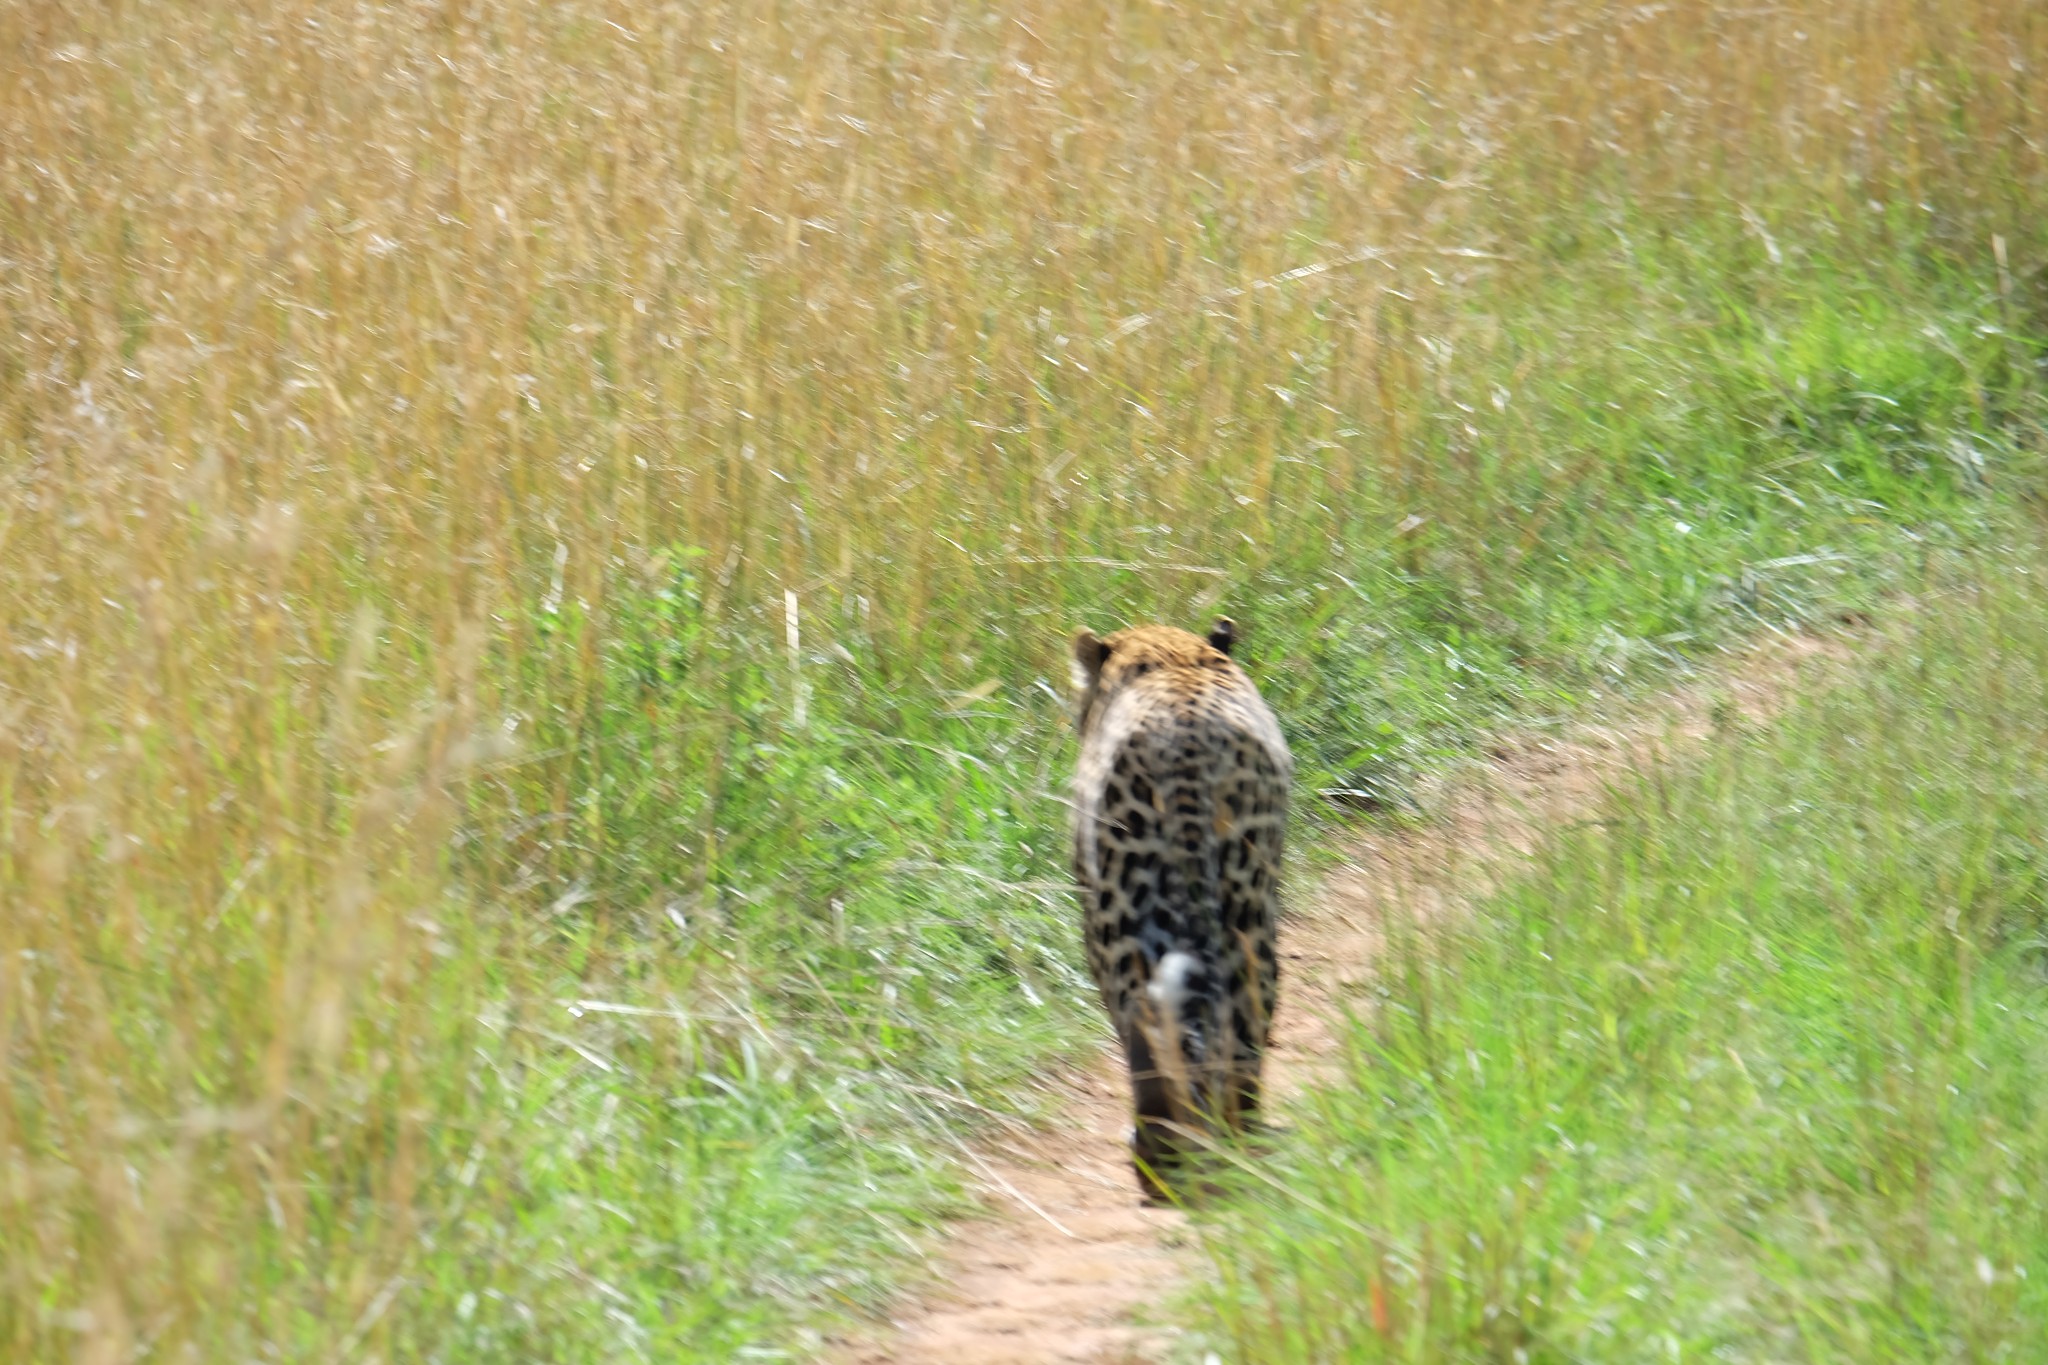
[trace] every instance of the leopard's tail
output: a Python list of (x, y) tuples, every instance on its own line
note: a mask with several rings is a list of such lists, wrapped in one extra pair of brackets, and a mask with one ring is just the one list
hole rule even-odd
[(1183, 949), (1175, 949), (1164, 954), (1154, 969), (1147, 990), (1148, 997), (1163, 1015), (1176, 1021), (1186, 1018), (1188, 1004), (1195, 994), (1194, 983), (1203, 972), (1203, 967), (1196, 955)]
[(1227, 1046), (1227, 1040), (1212, 1037), (1217, 983), (1209, 966), (1195, 952), (1176, 947), (1163, 955), (1154, 968), (1146, 992), (1163, 1035), (1159, 1049), (1162, 1064), (1183, 1068), (1183, 1074), (1176, 1078), (1185, 1095), (1200, 1108), (1205, 1108), (1212, 1086), (1210, 1048)]

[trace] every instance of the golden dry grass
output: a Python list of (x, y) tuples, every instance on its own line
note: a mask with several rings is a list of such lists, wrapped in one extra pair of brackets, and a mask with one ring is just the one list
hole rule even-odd
[[(450, 1003), (544, 990), (603, 948), (541, 946), (464, 917), (486, 904), (538, 915), (592, 869), (605, 808), (576, 799), (620, 600), (694, 558), (709, 629), (779, 647), (785, 611), (858, 625), (882, 682), (969, 688), (989, 673), (990, 621), (1044, 630), (1000, 649), (1049, 666), (1092, 557), (1150, 565), (1153, 600), (1200, 607), (1217, 563), (1239, 577), (1343, 533), (1347, 506), (1429, 519), (1449, 545), (1532, 544), (1601, 449), (1556, 450), (1510, 389), (1527, 380), (1499, 316), (1555, 290), (1592, 239), (1697, 227), (1778, 260), (1784, 221), (1855, 254), (1971, 258), (2037, 247), (2048, 117), (2038, 82), (2048, 20), (2030, 0), (1721, 6), (1497, 3), (845, 3), (51, 4), (20, 0), (0, 16), (0, 1164), (0, 1348), (13, 1358), (383, 1350), (393, 1295), (422, 1279), (448, 1175), (435, 1151), (496, 1152), (504, 1131), (449, 1134), (435, 1073), (457, 1067)], [(724, 735), (734, 708), (696, 703), (664, 723)], [(710, 821), (675, 871), (698, 879), (728, 833)], [(1590, 325), (1627, 309), (1588, 284)], [(684, 754), (717, 786), (725, 748)]]

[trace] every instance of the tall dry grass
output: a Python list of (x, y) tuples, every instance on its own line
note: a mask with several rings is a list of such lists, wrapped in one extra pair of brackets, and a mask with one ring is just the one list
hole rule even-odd
[[(120, 4), (94, 8), (20, 1), (0, 9), (0, 1092), (0, 1350), (107, 1360), (266, 1341), (275, 1352), (369, 1350), (445, 1215), (438, 1087), (468, 1034), (447, 1003), (540, 990), (606, 953), (501, 927), (564, 905), (605, 846), (588, 744), (620, 598), (692, 565), (708, 632), (771, 650), (821, 620), (860, 642), (879, 686), (972, 687), (999, 656), (1048, 666), (1095, 558), (1144, 565), (1159, 601), (1201, 604), (1219, 565), (1246, 574), (1342, 533), (1352, 505), (1429, 519), (1451, 545), (1532, 538), (1588, 471), (1581, 453), (1547, 449), (1506, 390), (1463, 387), (1506, 354), (1498, 314), (1547, 289), (1614, 233), (1703, 231), (1776, 260), (1789, 232), (1864, 254), (2037, 261), (2048, 115), (2038, 72), (2048, 21), (2028, 0), (1869, 0), (1730, 11), (1704, 3), (1100, 4)], [(675, 723), (706, 789), (718, 786), (736, 710), (699, 699)], [(686, 884), (733, 834), (710, 816), (673, 871)], [(1480, 410), (1489, 441), (1440, 440)]]

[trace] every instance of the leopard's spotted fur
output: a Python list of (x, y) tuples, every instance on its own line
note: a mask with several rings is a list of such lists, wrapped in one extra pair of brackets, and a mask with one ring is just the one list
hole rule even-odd
[(1237, 1127), (1257, 1105), (1260, 1068), (1277, 999), (1277, 887), (1292, 761), (1274, 717), (1245, 673), (1229, 658), (1235, 630), (1225, 618), (1205, 640), (1181, 629), (1140, 626), (1100, 638), (1084, 631), (1074, 640), (1081, 748), (1075, 789), (1074, 869), (1083, 906), (1088, 962), (1130, 1063), (1136, 1113), (1134, 1155), (1148, 1197), (1165, 1196), (1165, 1178), (1191, 1139), (1210, 1127)]

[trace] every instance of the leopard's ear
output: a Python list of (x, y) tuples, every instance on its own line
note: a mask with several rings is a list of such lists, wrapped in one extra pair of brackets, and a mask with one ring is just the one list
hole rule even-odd
[(1076, 633), (1073, 640), (1073, 683), (1078, 692), (1094, 686), (1099, 679), (1101, 669), (1110, 651), (1108, 644), (1089, 630), (1083, 629)]
[(1207, 636), (1208, 642), (1215, 648), (1226, 655), (1230, 655), (1237, 638), (1237, 631), (1234, 621), (1227, 617), (1218, 617)]

